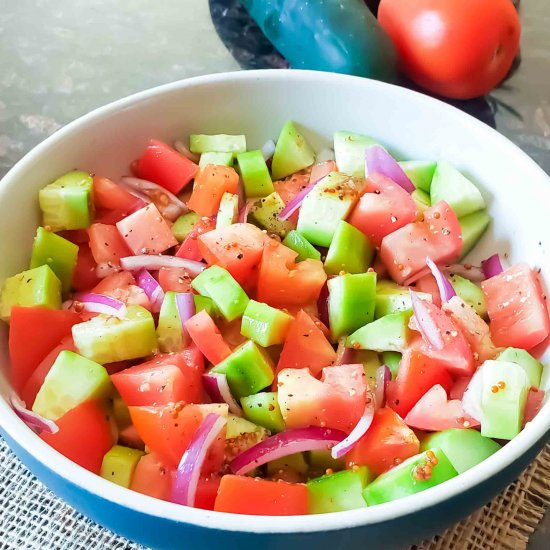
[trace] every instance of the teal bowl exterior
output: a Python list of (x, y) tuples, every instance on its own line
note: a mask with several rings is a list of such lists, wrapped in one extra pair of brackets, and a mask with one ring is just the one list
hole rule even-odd
[[(480, 122), (443, 103), (399, 87), (359, 78), (318, 72), (281, 70), (240, 72), (199, 77), (143, 92), (102, 108), (66, 126), (24, 157), (0, 183), (0, 281), (26, 268), (39, 215), (36, 198), (39, 189), (63, 173), (76, 167), (113, 178), (121, 177), (152, 136), (169, 142), (191, 133), (246, 133), (251, 150), (274, 138), (288, 117), (298, 121), (307, 140), (319, 151), (329, 144), (333, 130), (341, 129), (374, 135), (399, 158), (446, 158), (480, 184), (495, 222), (468, 261), (476, 262), (498, 250), (514, 262), (527, 260), (541, 269), (543, 279), (550, 280), (550, 179), (537, 165), (508, 140)], [(0, 432), (20, 459), (44, 484), (86, 516), (130, 539), (157, 549), (193, 548), (255, 550), (302, 550), (305, 546), (334, 550), (402, 548), (441, 531), (487, 502), (519, 475), (545, 444), (550, 434), (550, 403), (546, 403), (538, 415), (517, 437), (484, 462), (445, 483), (418, 494), (378, 506), (327, 515), (284, 517), (242, 516), (187, 508), (147, 497), (122, 488), (88, 472), (54, 451), (21, 422), (8, 405), (10, 390), (5, 374), (9, 367), (6, 326), (0, 322)], [(546, 369), (543, 389), (550, 389), (550, 369)], [(521, 230), (515, 230), (509, 220), (522, 219)]]
[(206, 528), (185, 522), (185, 511), (180, 522), (144, 513), (107, 501), (71, 482), (38, 461), (4, 433), (2, 435), (16, 455), (42, 483), (81, 513), (118, 534), (156, 550), (194, 549), (203, 547), (212, 550), (301, 550), (308, 548), (323, 550), (398, 550), (441, 532), (488, 502), (499, 492), (516, 479), (541, 450), (550, 438), (550, 431), (511, 465), (492, 477), (481, 482), (475, 487), (443, 502), (415, 513), (380, 523), (341, 530), (322, 531), (289, 534), (271, 533), (258, 534)]

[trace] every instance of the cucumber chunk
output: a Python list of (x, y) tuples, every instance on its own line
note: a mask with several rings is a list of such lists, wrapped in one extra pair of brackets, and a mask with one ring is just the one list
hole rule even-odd
[(236, 223), (238, 216), (238, 196), (235, 194), (225, 192), (222, 197), (216, 219), (216, 230)]
[(263, 347), (267, 347), (280, 344), (284, 342), (293, 319), (293, 317), (280, 310), (254, 300), (250, 300), (244, 312), (241, 327), (241, 334), (251, 340)]
[(249, 302), (249, 298), (241, 287), (235, 280), (228, 271), (221, 267), (213, 265), (198, 275), (192, 282), (192, 287), (202, 295), (212, 299), (217, 309), (219, 310), (226, 320), (231, 321), (242, 316)]
[(258, 197), (264, 197), (273, 193), (274, 189), (269, 170), (265, 161), (261, 150), (248, 151), (250, 152), (241, 153), (236, 156), (244, 186), (245, 194), (247, 198)]
[(154, 321), (151, 313), (141, 306), (128, 305), (126, 317), (121, 319), (102, 314), (95, 317), (88, 321), (74, 325), (72, 329), (73, 340), (77, 349), (81, 355), (98, 363), (102, 364), (144, 357), (152, 354), (157, 349), (157, 340)]
[(73, 352), (65, 350), (60, 353), (46, 376), (33, 405), (32, 410), (44, 417), (55, 421), (74, 408), (88, 400), (106, 398), (111, 394), (111, 385), (110, 378), (105, 368), (99, 364)]
[(234, 154), (243, 153), (246, 151), (246, 137), (243, 135), (228, 135), (222, 134), (216, 135), (190, 134), (190, 148), (191, 152), (201, 154), (210, 152), (223, 153), (230, 153)]
[(277, 192), (273, 192), (255, 203), (255, 207), (251, 212), (251, 216), (254, 221), (269, 232), (277, 234), (281, 237), (284, 237), (294, 228), (294, 223), (288, 220), (280, 220), (278, 216), (285, 207), (285, 203)]
[(477, 430), (471, 429), (460, 429), (452, 428), (431, 435), (424, 439), (421, 444), (420, 450), (423, 451), (436, 447), (441, 448), (457, 472), (460, 474), (481, 462), (493, 454), (501, 448), (500, 445), (491, 439), (482, 436)]
[(380, 352), (388, 351), (403, 352), (406, 348), (410, 339), (410, 331), (408, 323), (413, 311), (400, 311), (380, 318), (364, 326), (349, 336), (346, 342), (346, 346), (355, 349), (365, 349)]
[(429, 194), (433, 178), (437, 164), (435, 161), (422, 161), (414, 160), (412, 161), (403, 161), (398, 163), (417, 189)]
[(92, 208), (92, 200), (93, 180), (90, 174), (80, 171), (72, 171), (59, 178), (39, 191), (39, 203), (42, 211), (43, 225), (54, 231), (78, 229), (85, 229), (91, 225), (93, 215)]
[(285, 428), (285, 424), (281, 412), (276, 392), (261, 392), (241, 398), (241, 403), (245, 417), (252, 422), (265, 428), (274, 433), (282, 432)]
[(487, 229), (491, 221), (491, 218), (485, 209), (480, 211), (470, 214), (459, 219), (459, 223), (461, 227), (463, 242), (460, 260), (467, 256), (481, 238)]
[(233, 153), (229, 152), (209, 152), (211, 151), (201, 154), (199, 162), (199, 166), (200, 170), (204, 169), (207, 165), (233, 166)]
[(456, 274), (452, 274), (450, 277), (452, 285), (456, 293), (463, 301), (471, 306), (480, 317), (485, 317), (487, 314), (485, 299), (483, 292), (479, 286), (472, 282)]
[(61, 283), (59, 279), (52, 270), (48, 264), (43, 266), (22, 272), (5, 280), (0, 299), (0, 318), (4, 321), (9, 322), (12, 307), (17, 306), (30, 307), (37, 306), (41, 306), (53, 309), (60, 309), (61, 305)]
[(272, 163), (271, 167), (273, 180), (279, 180), (310, 166), (315, 162), (315, 155), (313, 150), (302, 135), (298, 131), (293, 121), (288, 121), (282, 129), (276, 144), (275, 152), (272, 159)]
[(442, 200), (447, 202), (459, 218), (483, 209), (486, 207), (485, 202), (479, 190), (473, 183), (454, 167), (449, 163), (445, 161), (440, 161), (437, 165), (430, 188), (431, 202), (435, 204)]
[(140, 459), (145, 453), (142, 451), (119, 445), (115, 445), (106, 453), (103, 459), (100, 472), (100, 476), (116, 484), (126, 488), (130, 487), (131, 481), (136, 467)]
[(340, 131), (334, 132), (334, 149), (337, 167), (340, 171), (350, 176), (364, 178), (365, 176), (365, 150), (369, 147), (378, 143), (371, 137), (350, 132)]
[(165, 353), (176, 352), (180, 350), (187, 345), (187, 334), (184, 332), (176, 302), (176, 293), (172, 291), (166, 292), (160, 310), (157, 329), (158, 346), (160, 350)]
[(374, 247), (363, 233), (353, 226), (342, 220), (337, 226), (324, 263), (325, 271), (330, 275), (336, 275), (343, 271), (347, 273), (361, 273), (366, 272), (371, 265), (375, 250)]
[(308, 513), (313, 514), (336, 512), (366, 507), (367, 505), (362, 495), (363, 490), (372, 479), (372, 475), (369, 471), (367, 467), (363, 466), (353, 470), (346, 470), (311, 480), (307, 482), (308, 496)]
[(540, 388), (541, 381), (543, 370), (543, 365), (528, 352), (522, 349), (514, 348), (509, 347), (499, 354), (496, 361), (506, 361), (514, 363), (522, 367), (526, 374), (529, 381), (530, 386), (536, 388)]
[(369, 506), (384, 503), (417, 493), (435, 486), (456, 476), (458, 473), (442, 450), (438, 448), (433, 448), (408, 459), (380, 476), (373, 482), (368, 485), (362, 493)]
[(225, 374), (232, 392), (234, 396), (238, 399), (254, 394), (271, 385), (274, 378), (274, 366), (268, 354), (259, 347), (253, 341), (249, 341), (236, 349), (232, 354), (212, 369), (211, 372)]
[(282, 242), (284, 245), (298, 253), (296, 260), (298, 262), (308, 259), (315, 259), (319, 260), (321, 257), (321, 253), (299, 233), (295, 230), (290, 230)]
[(358, 197), (362, 182), (354, 179), (342, 173), (332, 172), (320, 181), (304, 199), (301, 206), (298, 220), (297, 231), (312, 244), (326, 247), (330, 246), (332, 239), (341, 220), (345, 219), (355, 204)]
[(77, 245), (42, 227), (38, 227), (34, 241), (30, 265), (31, 269), (45, 265), (49, 265), (52, 270), (60, 280), (63, 292), (67, 292), (71, 287), (74, 269), (76, 265), (77, 257), (79, 249)]
[(359, 328), (372, 321), (374, 317), (376, 278), (376, 273), (370, 272), (362, 274), (348, 274), (335, 277), (328, 281), (329, 296), (328, 305), (332, 341), (337, 341), (341, 336), (350, 334)]
[(180, 242), (184, 241), (185, 239), (193, 229), (195, 225), (199, 220), (200, 216), (194, 212), (190, 212), (181, 216), (176, 220), (172, 226), (172, 232), (175, 238)]

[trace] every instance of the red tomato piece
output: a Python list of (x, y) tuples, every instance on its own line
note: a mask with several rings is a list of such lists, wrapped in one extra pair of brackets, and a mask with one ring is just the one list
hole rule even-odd
[(118, 230), (114, 225), (107, 225), (99, 223), (93, 223), (88, 230), (90, 241), (89, 245), (95, 261), (98, 265), (98, 273), (111, 273), (120, 270), (120, 258), (126, 257), (131, 255), (130, 250)]
[(214, 510), (215, 503), (220, 485), (222, 477), (216, 474), (212, 474), (207, 476), (201, 476), (198, 482), (195, 498), (195, 507), (198, 508), (208, 510)]
[(54, 434), (42, 432), (39, 436), (56, 450), (74, 462), (94, 473), (99, 474), (104, 455), (108, 452), (114, 443), (110, 421), (102, 405), (96, 401), (87, 401), (71, 410), (56, 421), (59, 431)]
[(274, 307), (299, 306), (307, 304), (318, 299), (321, 290), (327, 279), (322, 262), (318, 260), (309, 259), (296, 263), (297, 253), (276, 241), (272, 240), (265, 245), (258, 277), (257, 297), (258, 301), (265, 302)]
[(430, 257), (436, 264), (445, 263), (450, 263), (459, 257), (462, 246), (462, 237), (460, 225), (454, 212), (446, 202), (442, 201), (425, 210), (423, 220), (410, 223), (385, 237), (381, 242), (380, 256), (387, 268), (393, 280), (400, 284), (418, 278), (429, 271), (426, 265), (426, 257)]
[(528, 422), (532, 421), (538, 413), (542, 407), (545, 395), (545, 391), (532, 387), (531, 387), (528, 393), (525, 406), (524, 415), (524, 425)]
[(444, 304), (442, 309), (448, 314), (464, 336), (468, 342), (472, 351), (475, 365), (479, 365), (488, 360), (494, 359), (501, 350), (495, 346), (491, 339), (490, 328), (486, 322), (482, 319), (470, 305), (465, 303), (461, 298), (455, 296)]
[(83, 243), (89, 243), (89, 237), (86, 229), (78, 229), (76, 230), (67, 230), (58, 232), (58, 235), (75, 244), (79, 245)]
[(450, 400), (447, 399), (447, 393), (441, 385), (435, 385), (423, 395), (408, 413), (404, 419), (407, 425), (414, 428), (426, 431), (441, 431), (453, 428), (462, 428), (479, 427), (479, 422), (468, 415), (463, 411), (461, 400), (456, 399)]
[(224, 193), (236, 194), (238, 189), (239, 177), (235, 170), (231, 167), (216, 165), (208, 165), (202, 169), (196, 177), (192, 195), (188, 203), (188, 207), (201, 216), (213, 216), (218, 212), (221, 200)]
[(224, 340), (230, 347), (230, 348), (234, 349), (244, 343), (247, 339), (241, 334), (241, 330), (242, 320), (239, 318), (229, 322), (223, 319), (218, 319), (218, 327), (222, 335)]
[(171, 247), (176, 245), (177, 241), (172, 233), (171, 228), (162, 216), (155, 205), (151, 204), (135, 212), (119, 222), (116, 225), (126, 244), (133, 253), (137, 255), (144, 254), (161, 254)]
[(198, 238), (198, 245), (201, 255), (209, 265), (218, 265), (226, 269), (241, 285), (250, 280), (253, 271), (260, 261), (262, 256), (265, 244), (270, 240), (257, 226), (246, 223), (239, 223), (205, 233)]
[(271, 481), (243, 476), (225, 475), (221, 481), (214, 507), (214, 511), (242, 514), (274, 516), (303, 515), (308, 514), (308, 492), (306, 486), (302, 484), (294, 484), (278, 481)]
[(413, 290), (431, 295), (432, 299), (432, 303), (438, 307), (441, 307), (441, 295), (434, 276), (430, 274), (426, 274), (418, 279), (414, 284)]
[(438, 360), (427, 356), (414, 345), (403, 354), (396, 380), (389, 382), (386, 391), (386, 404), (393, 409), (403, 418), (429, 389), (435, 385), (440, 384), (448, 392), (452, 385), (452, 379), (446, 368), (441, 365)]
[(97, 209), (114, 210), (118, 210), (129, 213), (135, 207), (136, 201), (141, 200), (134, 196), (110, 179), (102, 176), (94, 176), (93, 181), (94, 204)]
[(376, 411), (373, 421), (369, 429), (347, 456), (347, 464), (350, 469), (354, 465), (366, 465), (376, 475), (380, 475), (410, 457), (419, 453), (419, 441), (416, 435), (405, 423), (398, 414), (389, 407), (385, 407)]
[(410, 223), (415, 221), (417, 213), (416, 204), (409, 193), (390, 179), (380, 174), (376, 173), (369, 176), (362, 194), (348, 221), (365, 234), (374, 245), (379, 247), (385, 236)]
[(310, 426), (316, 426), (339, 429), (348, 433), (353, 429), (361, 417), (365, 409), (367, 384), (363, 366), (359, 365), (344, 365), (323, 368), (322, 380), (315, 379), (308, 369), (283, 369), (278, 376), (278, 398), (285, 423), (287, 428), (300, 428)]
[(281, 354), (277, 367), (277, 373), (284, 369), (292, 368), (297, 369), (309, 369), (314, 376), (318, 376), (321, 372), (323, 368), (330, 366), (336, 359), (336, 352), (321, 329), (308, 314), (301, 310), (296, 315), (290, 326)]
[(135, 171), (137, 176), (144, 179), (149, 180), (160, 185), (175, 194), (179, 193), (196, 175), (199, 169), (198, 165), (183, 155), (182, 155), (162, 141), (152, 139), (140, 157), (135, 164)]
[(51, 367), (57, 358), (60, 352), (65, 350), (77, 352), (73, 340), (71, 336), (67, 336), (55, 347), (49, 352), (33, 371), (21, 391), (21, 397), (29, 409), (33, 406), (36, 396), (42, 385), (46, 376), (50, 370)]
[(21, 390), (39, 364), (62, 339), (70, 335), (72, 326), (77, 323), (81, 322), (79, 315), (74, 312), (66, 310), (53, 310), (41, 307), (24, 307), (14, 306), (11, 310), (9, 337), (8, 345), (11, 362), (10, 378), (13, 387), (17, 392)]
[[(129, 409), (132, 420), (140, 437), (151, 451), (157, 454), (168, 466), (176, 468), (204, 417), (211, 412), (217, 412), (221, 415), (227, 415), (227, 406), (221, 405), (205, 405), (187, 404), (181, 402), (155, 406), (130, 406)], [(219, 471), (224, 461), (225, 443), (225, 430), (224, 428), (209, 450), (202, 471), (205, 474)]]
[[(310, 179), (310, 175), (297, 173), (284, 180), (277, 181), (273, 182), (274, 189), (279, 195), (285, 204), (287, 204), (300, 192), (308, 186), (310, 182), (315, 181)], [(297, 224), (299, 213), (299, 209), (288, 218), (295, 224)]]
[(175, 477), (175, 470), (165, 465), (156, 453), (152, 453), (142, 456), (137, 465), (131, 480), (130, 489), (146, 495), (166, 501), (171, 501), (172, 489)]
[(120, 271), (110, 275), (101, 280), (93, 289), (93, 293), (106, 294), (116, 291), (121, 288), (125, 288), (136, 283), (135, 279), (131, 273), (127, 271)]
[(144, 444), (136, 430), (134, 426), (131, 424), (119, 430), (119, 444), (135, 449), (144, 450)]
[(331, 160), (319, 163), (312, 166), (310, 175), (309, 180), (310, 183), (314, 183), (325, 177), (332, 172), (337, 171), (336, 163)]
[(176, 256), (191, 260), (200, 261), (203, 259), (203, 253), (199, 246), (199, 237), (204, 234), (209, 232), (215, 229), (216, 225), (215, 221), (211, 218), (203, 217), (196, 223), (191, 231), (179, 247), (176, 253)]
[(471, 377), (460, 377), (455, 380), (453, 385), (450, 390), (449, 395), (450, 399), (455, 399), (462, 400), (464, 394), (470, 382)]
[(73, 275), (72, 286), (74, 290), (79, 291), (89, 290), (100, 282), (100, 280), (96, 273), (96, 269), (97, 265), (94, 259), (89, 246), (87, 243), (82, 243), (79, 247), (76, 266)]
[(191, 283), (192, 279), (188, 272), (185, 268), (170, 268), (162, 267), (158, 273), (158, 281), (164, 292), (172, 291), (179, 293), (188, 293), (192, 292)]
[(111, 380), (128, 406), (164, 405), (181, 401), (187, 403), (199, 403), (202, 399), (202, 375), (204, 371), (204, 362), (202, 356), (194, 346), (180, 352), (159, 355), (147, 362), (126, 369), (111, 376)]
[(481, 286), (486, 298), (487, 309), (490, 320), (490, 328), (493, 341), (496, 346), (509, 347), (515, 347), (529, 350), (547, 338), (550, 332), (550, 321), (546, 302), (539, 279), (533, 270), (524, 262), (511, 267), (502, 273), (483, 282)]
[(225, 359), (233, 352), (225, 341), (214, 321), (206, 311), (202, 310), (187, 321), (184, 325), (191, 339), (209, 362), (216, 365)]
[[(467, 340), (455, 322), (440, 309), (433, 304), (427, 301), (422, 301), (427, 315), (437, 331), (441, 339), (442, 348), (438, 349), (425, 340), (420, 348), (425, 355), (437, 361), (439, 365), (446, 368), (451, 375), (458, 376), (469, 376), (473, 375), (475, 368), (473, 354)], [(414, 315), (411, 319), (414, 330), (418, 330)]]

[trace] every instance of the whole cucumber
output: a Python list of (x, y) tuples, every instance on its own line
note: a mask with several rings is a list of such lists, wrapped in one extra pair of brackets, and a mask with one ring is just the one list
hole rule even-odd
[(318, 70), (350, 74), (388, 81), (394, 80), (396, 72), (396, 58), (394, 46), (390, 39), (381, 28), (363, 0), (240, 0), (270, 41), (288, 61), (292, 68)]

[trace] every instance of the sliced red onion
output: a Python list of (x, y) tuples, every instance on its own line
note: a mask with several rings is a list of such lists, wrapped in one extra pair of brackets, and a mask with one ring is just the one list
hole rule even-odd
[(193, 436), (189, 446), (183, 455), (177, 470), (172, 491), (172, 502), (188, 506), (194, 506), (197, 488), (202, 468), (210, 447), (219, 436), (226, 424), (227, 419), (214, 413), (209, 413), (203, 420), (200, 426)]
[(158, 313), (160, 309), (165, 296), (163, 289), (153, 276), (145, 269), (140, 269), (135, 276), (137, 284), (145, 293), (149, 299), (151, 306), (151, 311), (154, 313)]
[(102, 294), (92, 293), (82, 293), (84, 294), (79, 294), (75, 297), (85, 311), (102, 314), (113, 316), (119, 318), (123, 318), (126, 316), (127, 312), (125, 304), (119, 300)]
[(187, 330), (185, 326), (185, 322), (191, 318), (195, 313), (195, 304), (193, 294), (189, 293), (177, 293), (175, 297), (176, 305), (180, 319), (182, 330), (185, 336), (187, 342), (189, 341), (188, 334)]
[(365, 434), (371, 426), (374, 416), (376, 406), (374, 397), (369, 390), (367, 394), (365, 409), (359, 421), (348, 436), (343, 440), (332, 448), (331, 455), (333, 459), (339, 459), (350, 451)]
[(15, 392), (12, 392), (10, 396), (10, 403), (17, 416), (29, 427), (35, 431), (49, 433), (53, 434), (59, 431), (58, 426), (51, 420), (44, 418), (41, 416), (26, 408), (26, 405)]
[(135, 177), (122, 177), (120, 181), (121, 186), (128, 190), (132, 189), (149, 198), (157, 207), (162, 216), (169, 220), (173, 221), (183, 214), (189, 211), (185, 203), (172, 193), (163, 187), (153, 182)]
[(500, 274), (504, 271), (498, 254), (494, 254), (487, 259), (481, 262), (481, 266), (485, 279), (488, 279)]
[(352, 363), (352, 350), (346, 347), (346, 343), (347, 337), (343, 337), (339, 338), (336, 353), (336, 358), (333, 365), (343, 365)]
[(387, 177), (396, 183), (408, 192), (411, 193), (415, 191), (415, 186), (397, 162), (384, 148), (379, 145), (374, 145), (367, 148), (365, 152), (365, 172), (366, 176), (375, 173), (379, 173)]
[(323, 178), (321, 178), (313, 182), (303, 189), (292, 198), (278, 215), (279, 220), (287, 220), (293, 213), (299, 209), (302, 203), (305, 198)]
[(445, 276), (442, 272), (437, 266), (431, 259), (432, 258), (426, 257), (426, 262), (436, 281), (439, 290), (442, 304), (446, 302), (456, 295), (456, 293), (452, 285)]
[(70, 299), (63, 301), (61, 308), (63, 310), (70, 310), (72, 307), (74, 303), (74, 300)]
[(387, 385), (392, 379), (391, 372), (388, 366), (384, 364), (377, 369), (376, 374), (376, 387), (374, 395), (375, 399), (375, 404), (377, 409), (383, 407), (385, 402), (385, 394)]
[(242, 409), (232, 394), (225, 374), (219, 373), (213, 373), (211, 372), (203, 375), (204, 388), (214, 403), (227, 403), (229, 407), (229, 411), (233, 414), (238, 416), (242, 416)]
[(410, 294), (412, 303), (415, 321), (420, 332), (425, 341), (435, 349), (440, 350), (444, 348), (444, 343), (440, 333), (428, 310), (425, 306), (423, 302), (414, 291), (410, 290)]
[(203, 271), (207, 267), (204, 263), (179, 257), (164, 255), (138, 255), (125, 257), (120, 259), (120, 263), (123, 269), (131, 271), (135, 271), (145, 269), (152, 271), (159, 270), (164, 267), (171, 268), (185, 268), (191, 276), (196, 276)]
[(268, 140), (262, 147), (261, 149), (262, 155), (265, 161), (269, 160), (274, 155), (276, 146), (273, 140)]
[(199, 163), (200, 159), (200, 155), (191, 152), (185, 145), (182, 141), (176, 140), (173, 144), (175, 150), (193, 162)]
[(307, 428), (290, 429), (268, 438), (253, 446), (236, 457), (229, 465), (230, 470), (237, 475), (243, 475), (268, 462), (296, 453), (314, 450), (328, 450), (346, 438), (346, 434), (339, 430), (312, 426)]
[(452, 265), (445, 265), (442, 269), (445, 273), (449, 273), (451, 275), (457, 275), (467, 279), (473, 282), (480, 282), (486, 279), (481, 267), (468, 264), (454, 264)]
[(255, 199), (248, 199), (243, 206), (239, 211), (238, 219), (238, 223), (247, 223), (249, 214), (254, 210), (254, 206), (258, 199), (254, 198)]
[(321, 289), (317, 304), (318, 308), (319, 318), (324, 325), (328, 328), (330, 328), (330, 324), (328, 310), (328, 304), (329, 294), (328, 285), (325, 283)]

